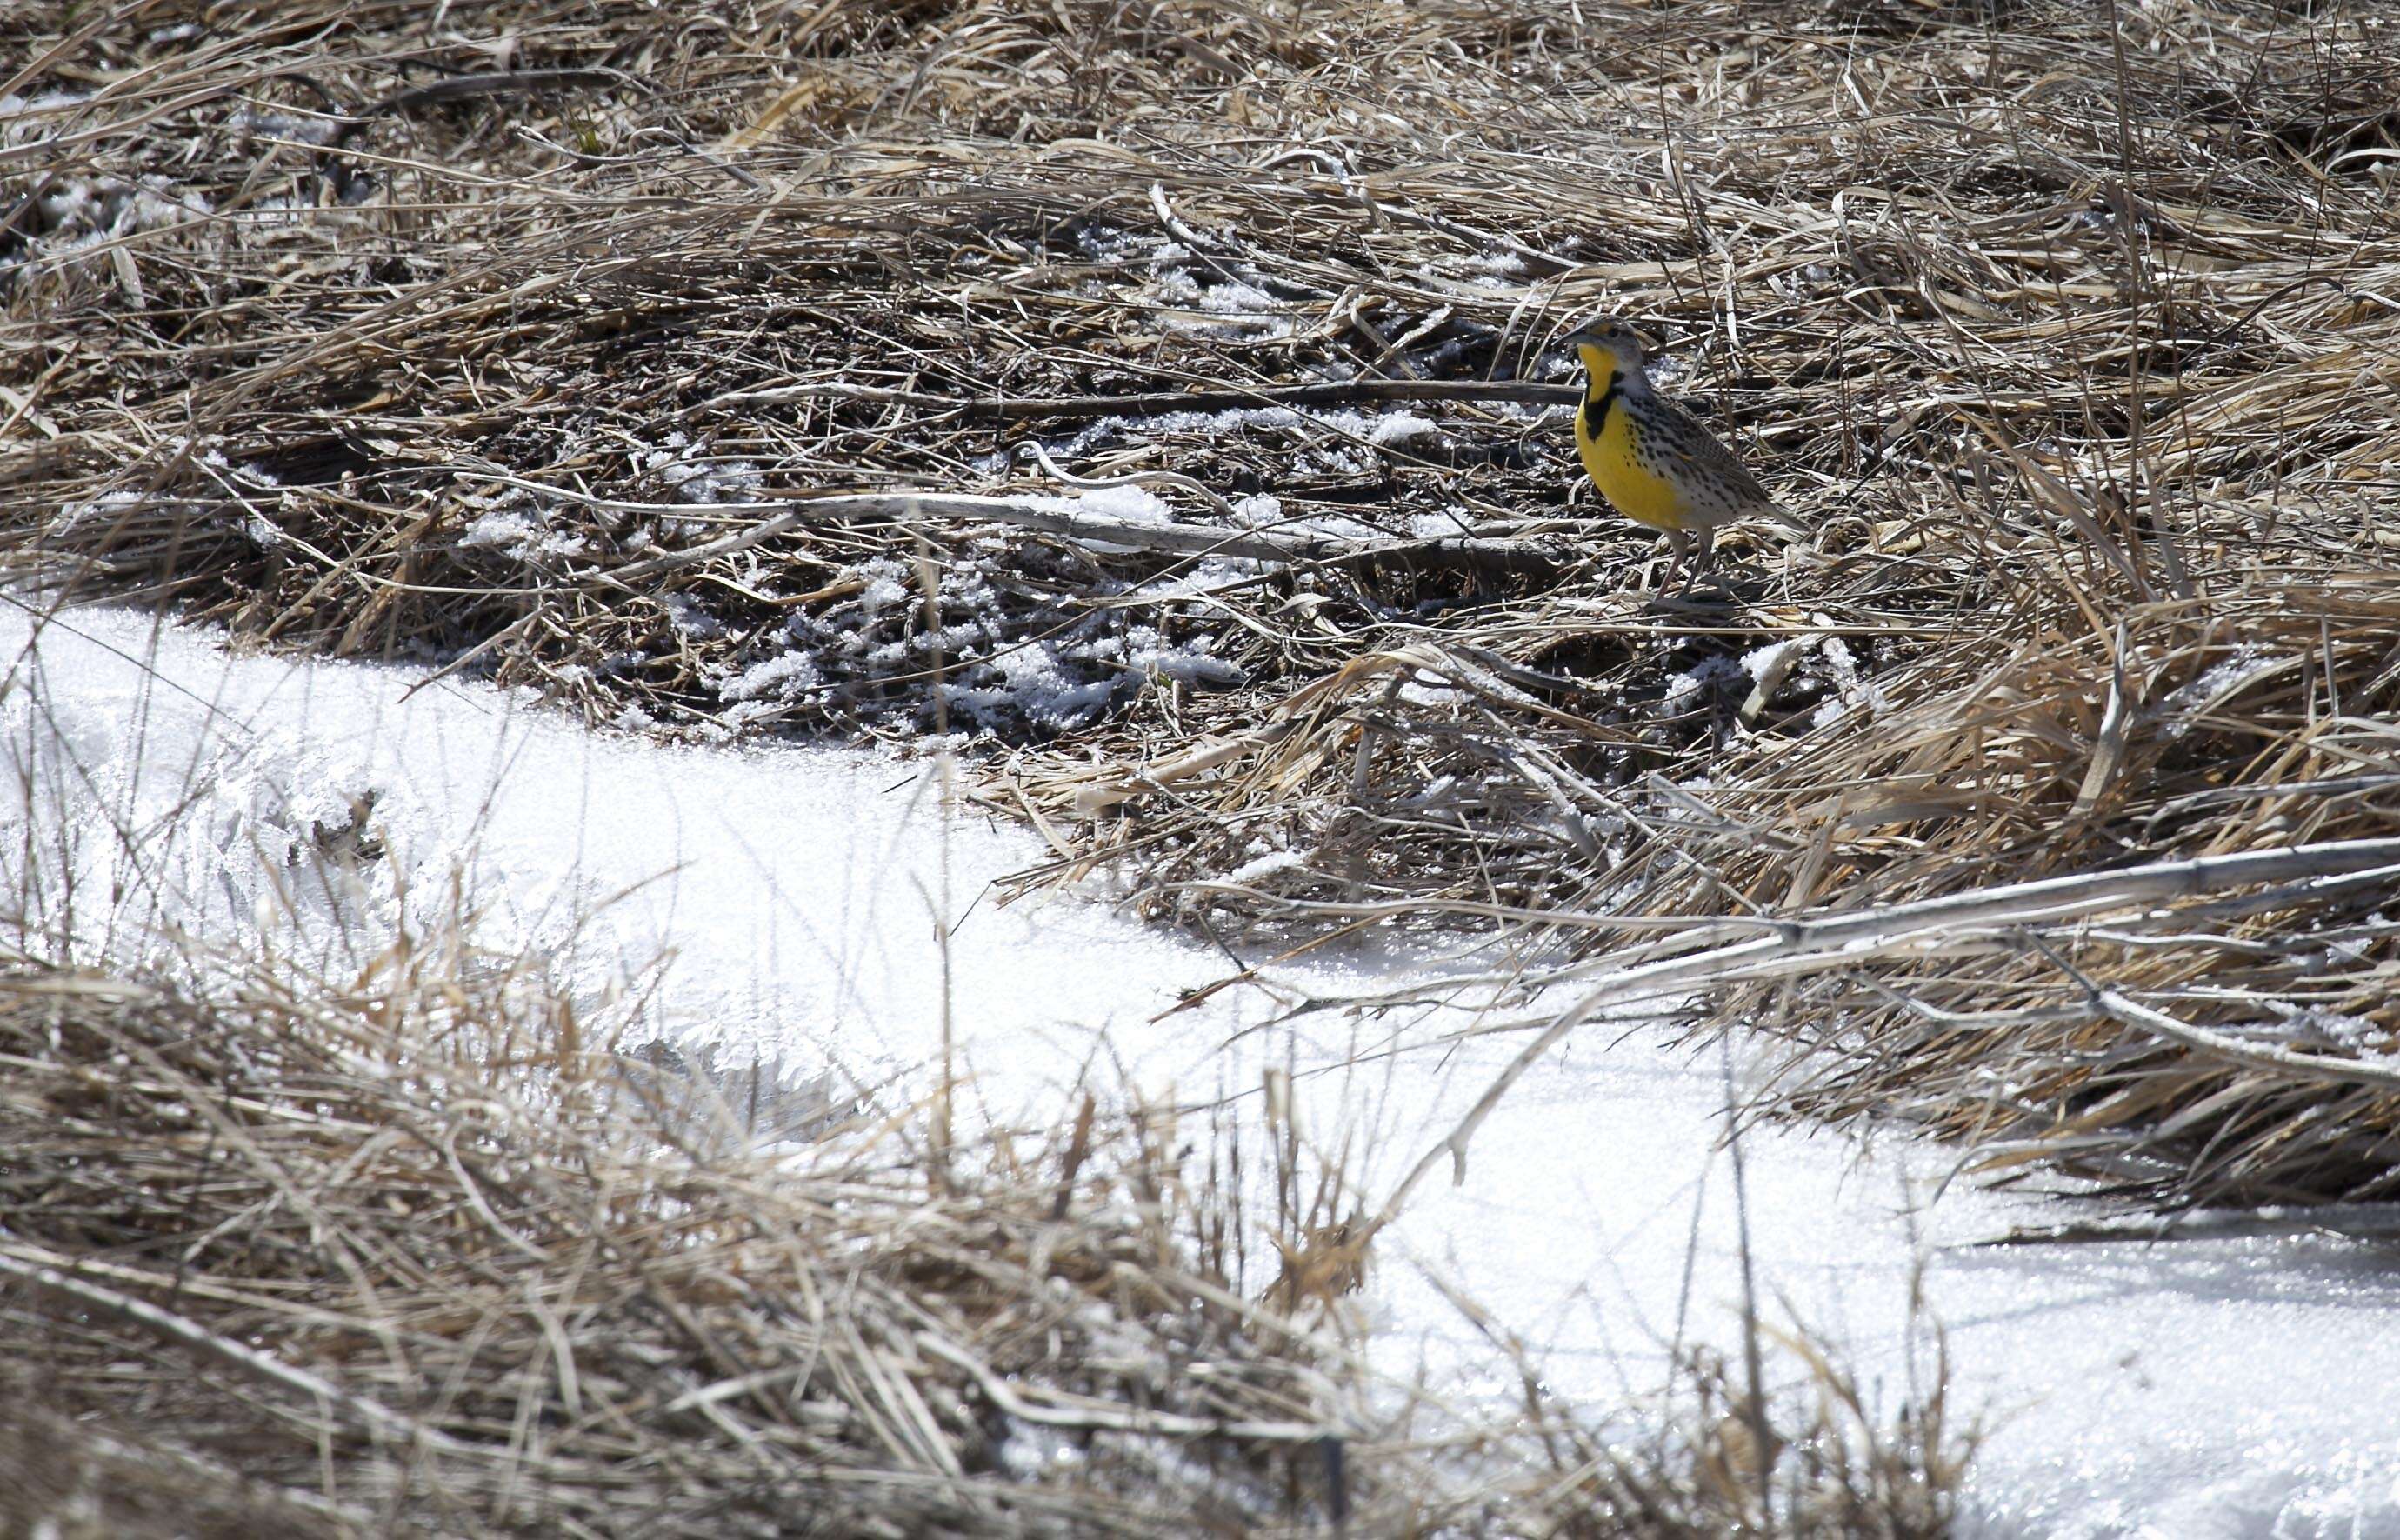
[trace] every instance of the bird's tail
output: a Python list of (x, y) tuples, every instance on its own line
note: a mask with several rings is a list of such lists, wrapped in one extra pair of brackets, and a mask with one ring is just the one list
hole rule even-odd
[(1768, 519), (1799, 535), (1811, 536), (1815, 531), (1814, 526), (1806, 522), (1787, 509), (1777, 503), (1767, 501), (1752, 505), (1746, 512)]

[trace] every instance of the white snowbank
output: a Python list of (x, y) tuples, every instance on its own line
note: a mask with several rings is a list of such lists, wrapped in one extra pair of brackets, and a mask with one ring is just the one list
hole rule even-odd
[[(1370, 1197), (1453, 1123), (1518, 1040), (1421, 1046), (1464, 1019), (1454, 1011), (1367, 1022), (1323, 1011), (1271, 1027), (1279, 1001), (1370, 985), (1370, 962), (1283, 970), (1168, 1015), (1182, 991), (1225, 975), (1229, 959), (1068, 898), (997, 906), (986, 884), (1048, 853), (1030, 833), (964, 813), (947, 817), (928, 767), (837, 748), (669, 749), (594, 735), (490, 687), (446, 681), (402, 701), (415, 676), (379, 668), (224, 656), (204, 638), (116, 613), (77, 611), (43, 634), (0, 694), (9, 763), (0, 793), (0, 848), (76, 869), (75, 893), (42, 882), (36, 923), (71, 929), (88, 945), (169, 918), (221, 938), (273, 931), (279, 947), (336, 965), (360, 931), (451, 904), (449, 874), (493, 911), (486, 939), (545, 947), (595, 992), (658, 956), (675, 1024), (842, 1067), (866, 1084), (923, 1064), (938, 1045), (945, 979), (977, 1101), (994, 1116), (1056, 1118), (1058, 1086), (1087, 1071), (1248, 1110), (1268, 1066), (1296, 1069), (1303, 1128), (1330, 1148), (1349, 1123), (1369, 1131)], [(1974, 1490), (1991, 1533), (2193, 1539), (2400, 1535), (2399, 1280), (2384, 1257), (2328, 1239), (1941, 1250), (1941, 1245), (2076, 1213), (1977, 1191), (1963, 1178), (1929, 1207), (1954, 1155), (1893, 1137), (1867, 1154), (1841, 1137), (1755, 1129), (1746, 1138), (1752, 1239), (1763, 1284), (1837, 1342), (1888, 1407), (1907, 1396), (1906, 1302), (1917, 1261), (1954, 1358), (1954, 1405), (1989, 1405), (2002, 1419), (1978, 1463)], [(1669, 1340), (1728, 1342), (1735, 1232), (1716, 1057), (1665, 1049), (1651, 1029), (1596, 1024), (1518, 1086), (1471, 1146), (1464, 1186), (1429, 1185), (1383, 1246), (1372, 1285), (1384, 1361), (1510, 1391), (1418, 1268), (1438, 1269), (1535, 1349), (1552, 1388), (1608, 1405), (1658, 1383)], [(313, 838), (370, 789), (389, 854), (348, 877), (295, 882)], [(30, 625), (0, 615), (0, 656), (26, 652)]]

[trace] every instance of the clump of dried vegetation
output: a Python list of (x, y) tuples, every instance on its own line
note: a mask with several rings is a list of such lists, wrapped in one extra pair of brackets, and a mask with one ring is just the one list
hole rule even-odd
[[(1343, 1312), (1360, 1268), (1344, 1177), (1273, 1120), (1261, 1138), (1157, 1107), (1111, 1111), (1092, 1094), (1055, 1130), (960, 1138), (940, 1097), (928, 1106), (817, 1110), (802, 1131), (757, 1118), (762, 1088), (672, 1053), (620, 1051), (642, 1014), (569, 997), (535, 958), (482, 952), (463, 917), (369, 946), (359, 930), (337, 974), (313, 973), (291, 949), (248, 960), (227, 947), (145, 967), (67, 966), (0, 947), (0, 1533), (33, 1535), (1056, 1534), (1565, 1533), (1942, 1533), (1972, 1437), (1943, 1426), (1940, 1390), (1889, 1426), (1805, 1338), (1793, 1338), (1783, 1393), (1697, 1361), (1665, 1402), (1599, 1423), (1528, 1383), (1522, 1419), (1369, 1370)], [(1272, 1217), (1246, 1208), (1245, 1166), (1268, 1172)]]
[(1317, 1333), (1234, 1292), (1223, 1205), (1182, 1166), (1165, 1122), (1084, 1117), (1053, 1143), (931, 1151), (873, 1127), (834, 1129), (798, 1157), (757, 1149), (725, 1111), (625, 1067), (529, 969), (418, 940), (375, 959), (354, 988), (295, 988), (291, 969), (258, 967), (210, 996), (119, 975), (16, 963), (0, 987), (6, 1231), (0, 1233), (0, 1299), (14, 1411), (0, 1423), (0, 1524), (12, 1533), (138, 1533), (143, 1508), (164, 1509), (155, 1533), (190, 1532), (167, 1493), (211, 1494), (228, 1516), (210, 1533), (629, 1533), (695, 1525), (716, 1533), (903, 1534), (1162, 1530), (1172, 1514), (1246, 1523), (1322, 1510), (1321, 1447), (1348, 1429), (1341, 1354)]
[[(0, 15), (0, 546), (15, 577), (174, 606), (260, 642), (480, 670), (630, 729), (963, 735), (990, 803), (1030, 820), (1058, 853), (1030, 882), (1125, 872), (1151, 913), (1303, 943), (1376, 926), (1492, 929), (1563, 954), (1543, 983), (1711, 1003), (1790, 1043), (1781, 1104), (1818, 1116), (1904, 1113), (2011, 1165), (2056, 1162), (2167, 1205), (2382, 1198), (2400, 1165), (2394, 921), (2395, 487), (2400, 32), (2377, 5), (1692, 5), (1092, 3), (345, 5), (301, 3)], [(1818, 531), (1805, 543), (1742, 541), (1722, 593), (1660, 605), (1642, 577), (1650, 545), (1575, 493), (1552, 335), (1599, 309), (1632, 316), (1669, 341), (1686, 392)]]

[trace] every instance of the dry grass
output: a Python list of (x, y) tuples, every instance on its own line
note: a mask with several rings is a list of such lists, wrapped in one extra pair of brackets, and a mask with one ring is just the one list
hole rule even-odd
[[(2393, 635), (2400, 319), (2393, 33), (2376, 7), (1716, 6), (1275, 5), (448, 6), (308, 5), (1, 21), (28, 105), (1, 125), (0, 484), (11, 566), (151, 598), (275, 644), (454, 661), (546, 688), (595, 721), (698, 736), (739, 730), (979, 733), (987, 797), (1040, 826), (1059, 860), (1031, 880), (1126, 872), (1150, 912), (1301, 942), (1367, 927), (1488, 927), (1619, 962), (1725, 935), (1725, 921), (1874, 911), (2023, 879), (2395, 832)], [(1825, 1116), (1901, 1111), (2013, 1162), (2054, 1160), (2171, 1204), (2379, 1198), (2396, 1169), (2385, 874), (2042, 919), (2016, 914), (1767, 981), (1696, 974), (1716, 1011), (1789, 1038), (1788, 1106)], [(1658, 606), (1643, 584), (1648, 544), (1575, 497), (1546, 340), (1595, 308), (1632, 314), (1673, 342), (1691, 393), (1820, 531), (1805, 547), (1754, 546), (1724, 604)], [(1154, 481), (1179, 525), (1297, 541), (1284, 558), (1231, 560), (1010, 504), (788, 503), (785, 494), (1056, 491), (1029, 442), (1074, 476), (1182, 475), (1214, 497)], [(1307, 407), (1209, 423), (1158, 414), (1159, 393), (1216, 411), (1299, 385)]]
[[(917, 1139), (921, 1116), (835, 1132), (796, 1154), (757, 1152), (583, 1041), (572, 1011), (521, 971), (383, 956), (363, 993), (298, 989), (264, 969), (215, 1000), (117, 977), (17, 965), (0, 986), (7, 1225), (0, 1239), (0, 1302), (11, 1377), (45, 1410), (177, 1455), (153, 1473), (297, 1504), (318, 1533), (626, 1533), (691, 1526), (720, 1533), (1157, 1533), (1186, 1516), (1241, 1527), (1321, 1510), (1320, 1444), (1351, 1432), (1345, 1356), (1315, 1330), (1244, 1302), (1220, 1247), (1242, 1220), (1181, 1165), (1167, 1122), (1084, 1117), (1054, 1142), (979, 1143), (936, 1169)], [(157, 1483), (76, 1479), (73, 1464), (40, 1457), (62, 1514), (80, 1487), (90, 1534), (134, 1519), (104, 1506)], [(0, 1436), (27, 1469), (63, 1435), (34, 1422)], [(41, 1518), (37, 1491), (0, 1501), (0, 1527)], [(68, 1438), (96, 1465), (128, 1457)]]

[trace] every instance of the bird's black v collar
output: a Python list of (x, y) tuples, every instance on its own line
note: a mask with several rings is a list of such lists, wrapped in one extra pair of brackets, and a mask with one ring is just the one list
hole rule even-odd
[(1607, 386), (1596, 395), (1588, 396), (1583, 406), (1583, 427), (1587, 437), (1596, 440), (1601, 436), (1609, 410), (1621, 392), (1621, 386), (1624, 375), (1622, 370), (1613, 369)]

